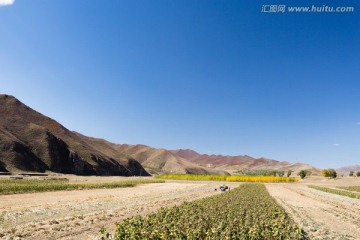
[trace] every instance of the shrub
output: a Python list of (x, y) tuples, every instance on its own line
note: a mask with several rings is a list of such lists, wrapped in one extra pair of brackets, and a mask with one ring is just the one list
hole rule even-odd
[(357, 175), (356, 173), (357, 177), (360, 177), (360, 171), (358, 173), (357, 171)]
[(352, 171), (350, 171), (349, 176), (353, 176), (354, 174), (354, 172)]
[(324, 177), (335, 178), (337, 177), (337, 174), (335, 170), (333, 169), (323, 169), (322, 172), (322, 174)]

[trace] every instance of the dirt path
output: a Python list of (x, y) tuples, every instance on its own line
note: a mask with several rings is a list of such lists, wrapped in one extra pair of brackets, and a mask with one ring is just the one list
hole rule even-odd
[(286, 210), (292, 216), (296, 223), (306, 231), (311, 239), (360, 239), (360, 200), (345, 197), (323, 192), (309, 188), (304, 184), (267, 184), (267, 188), (269, 192)]
[[(137, 215), (144, 215), (163, 207), (169, 207), (186, 201), (190, 201), (219, 193), (219, 191), (214, 191), (214, 187), (218, 187), (219, 183), (207, 182), (182, 182), (172, 181), (161, 184), (150, 184), (142, 185), (132, 188), (110, 189), (103, 189), (76, 191), (68, 191), (41, 193), (10, 195), (0, 196), (0, 238), (7, 239), (11, 238), (18, 239), (96, 239), (99, 237), (98, 230), (102, 227), (106, 227), (111, 233), (114, 229), (114, 224), (119, 221), (127, 217)], [(229, 187), (236, 187), (240, 183), (229, 183)]]

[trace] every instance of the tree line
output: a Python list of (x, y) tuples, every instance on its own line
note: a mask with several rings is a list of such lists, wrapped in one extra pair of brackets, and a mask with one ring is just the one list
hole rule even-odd
[[(350, 171), (349, 176), (354, 176), (354, 171)], [(357, 173), (356, 171), (356, 176), (359, 177), (360, 177), (360, 171), (358, 171)]]

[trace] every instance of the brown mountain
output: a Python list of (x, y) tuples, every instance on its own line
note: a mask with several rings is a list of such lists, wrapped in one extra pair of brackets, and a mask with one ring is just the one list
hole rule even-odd
[(171, 151), (164, 149), (158, 149), (143, 145), (130, 145), (125, 144), (121, 145), (117, 145), (117, 149), (131, 157), (137, 160), (150, 172), (155, 174), (162, 173), (179, 173), (202, 174), (228, 174), (227, 172), (220, 169), (209, 168), (205, 166), (201, 166), (186, 159), (180, 156), (175, 155)]
[(22, 103), (14, 97), (6, 95), (0, 95), (0, 171), (10, 171), (14, 172), (23, 171), (34, 171), (39, 172), (50, 171), (62, 173), (70, 173), (82, 175), (121, 175), (125, 176), (140, 175), (149, 175), (138, 161), (110, 147), (108, 142), (104, 141), (92, 141), (92, 139), (70, 131), (56, 121), (37, 112)]
[(173, 150), (169, 151), (171, 152), (175, 155), (185, 159), (192, 160), (199, 158), (202, 155), (193, 150), (189, 149), (179, 149), (177, 150)]
[(303, 169), (306, 170), (310, 170), (314, 174), (320, 174), (320, 170), (310, 165), (301, 163), (291, 163), (283, 161), (283, 162), (265, 158), (254, 158), (246, 155), (234, 156), (213, 155), (201, 154), (189, 149), (184, 150), (181, 149), (177, 150), (171, 150), (170, 152), (177, 156), (181, 157), (201, 166), (227, 171), (231, 173), (236, 171), (243, 170), (263, 170), (267, 169), (276, 170), (293, 170), (295, 173)]
[(345, 175), (343, 176), (348, 176), (351, 170), (352, 172), (353, 170), (355, 176), (357, 172), (360, 172), (360, 165), (352, 165), (354, 166), (350, 166), (342, 167), (335, 170), (339, 173), (341, 173)]

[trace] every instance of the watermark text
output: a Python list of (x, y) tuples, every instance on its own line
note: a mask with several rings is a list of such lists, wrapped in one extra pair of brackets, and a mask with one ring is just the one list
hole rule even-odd
[(325, 5), (317, 6), (314, 5), (310, 6), (297, 6), (277, 5), (262, 5), (261, 10), (262, 13), (287, 13), (285, 12), (294, 13), (351, 13), (355, 12), (355, 7), (351, 6), (329, 6)]

